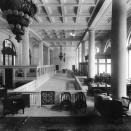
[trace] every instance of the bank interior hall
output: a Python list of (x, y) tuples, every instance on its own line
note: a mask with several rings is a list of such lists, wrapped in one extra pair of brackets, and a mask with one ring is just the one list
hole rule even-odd
[(120, 131), (131, 131), (131, 108), (130, 104), (131, 100), (131, 0), (1, 0), (0, 3), (0, 131), (37, 131), (80, 131), (84, 130), (99, 131), (111, 130)]

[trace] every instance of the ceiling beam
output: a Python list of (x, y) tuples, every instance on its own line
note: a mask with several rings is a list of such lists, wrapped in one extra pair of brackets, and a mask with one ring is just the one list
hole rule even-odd
[(66, 22), (65, 17), (65, 12), (63, 4), (64, 1), (62, 0), (60, 0), (61, 10), (61, 14), (63, 23), (65, 23)]
[(37, 31), (37, 29), (41, 29), (44, 28), (42, 29), (53, 30), (85, 30), (86, 27), (87, 29), (87, 25), (77, 24), (34, 24), (30, 25), (30, 27), (35, 29), (35, 27)]
[[(78, 44), (74, 45), (67, 45), (63, 44), (62, 47), (76, 47), (77, 45)], [(52, 45), (49, 47), (60, 47), (60, 45)]]
[[(38, 16), (43, 17), (49, 17), (47, 16), (52, 17), (77, 17), (77, 15), (71, 14), (61, 14), (63, 15), (57, 14), (52, 14), (54, 15), (51, 14), (47, 15), (42, 13), (38, 13)], [(80, 14), (81, 17), (91, 17), (91, 15), (89, 14)], [(80, 8), (80, 7), (79, 6), (79, 8)], [(63, 10), (63, 12), (64, 12), (64, 11)]]
[(42, 39), (33, 29), (29, 28), (29, 31), (37, 38), (41, 41), (42, 41)]
[(111, 25), (110, 24), (108, 25), (100, 25), (96, 26), (95, 30), (111, 30)]
[[(50, 23), (53, 23), (53, 21), (51, 17), (49, 15), (50, 13), (47, 6), (44, 6), (46, 12)], [(42, 0), (43, 4), (42, 2), (43, 6), (46, 2), (44, 1), (46, 0)]]
[[(78, 19), (80, 15), (81, 6), (79, 6), (77, 8), (77, 14), (76, 21), (74, 22), (78, 23)], [(78, 0), (78, 4), (80, 5), (82, 2), (82, 0)]]
[[(98, 22), (102, 17), (104, 13), (105, 13), (107, 9), (110, 5), (112, 2), (112, 0), (99, 0), (94, 10), (90, 19), (89, 18), (88, 28), (85, 32), (83, 36), (82, 40), (85, 40), (89, 29), (96, 29), (94, 30), (98, 29), (97, 30), (100, 28), (97, 29), (96, 26)], [(104, 29), (107, 30), (107, 29), (108, 28)], [(99, 27), (101, 26), (97, 26)]]
[(51, 38), (53, 39), (46, 39), (48, 38), (42, 40), (50, 42), (55, 42), (64, 41), (62, 42), (67, 41), (80, 41), (82, 39), (78, 38), (71, 38), (59, 39), (55, 39)]
[[(103, 3), (101, 1), (98, 3), (98, 7), (100, 2), (100, 7), (99, 7), (100, 8), (99, 11), (97, 11), (97, 7), (96, 8), (97, 13), (94, 12), (94, 14), (96, 14), (93, 18), (91, 17), (92, 19), (90, 19), (90, 21), (89, 21), (89, 25), (88, 25), (90, 29), (95, 29), (96, 26), (97, 26), (98, 22), (108, 10), (108, 9), (111, 5), (112, 4), (112, 0), (103, 0)], [(93, 15), (92, 15), (93, 16)], [(93, 18), (94, 18), (94, 19)], [(93, 19), (93, 20), (92, 20)]]
[[(66, 3), (62, 2), (61, 4), (53, 3), (45, 3), (45, 2), (41, 4), (37, 4), (37, 6), (64, 6), (62, 5), (67, 6), (76, 6), (74, 7), (79, 6), (84, 6), (82, 5), (86, 6), (84, 5), (91, 6), (95, 6), (95, 2), (91, 3), (82, 3), (78, 4), (72, 3)], [(64, 0), (62, 0), (62, 1), (63, 1)]]

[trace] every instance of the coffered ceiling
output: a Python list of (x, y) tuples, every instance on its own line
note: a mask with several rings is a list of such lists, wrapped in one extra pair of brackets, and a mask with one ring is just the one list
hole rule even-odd
[[(36, 37), (50, 44), (48, 45), (53, 47), (56, 46), (64, 45), (62, 46), (75, 46), (77, 47), (80, 43), (80, 42), (84, 40), (88, 40), (89, 35), (88, 30), (93, 29), (95, 29), (96, 35), (96, 40), (100, 41), (106, 38), (108, 38), (111, 33), (112, 12), (112, 0), (33, 0), (36, 5), (37, 5), (38, 9), (38, 11), (35, 17), (29, 27), (31, 32), (29, 37)], [(4, 29), (2, 28), (8, 29), (9, 27), (7, 23), (3, 17), (2, 18), (2, 14), (0, 11), (0, 28)], [(131, 11), (131, 0), (127, 0), (128, 6), (128, 17), (130, 17)]]
[(58, 46), (61, 44), (65, 46), (77, 46), (80, 41), (81, 41), (84, 34), (88, 26), (88, 23), (98, 1), (99, 0), (38, 0), (34, 0), (34, 1), (37, 5), (39, 10), (35, 18), (36, 18), (36, 20), (32, 22), (31, 28), (37, 32), (37, 33), (43, 40), (51, 43), (51, 46)]

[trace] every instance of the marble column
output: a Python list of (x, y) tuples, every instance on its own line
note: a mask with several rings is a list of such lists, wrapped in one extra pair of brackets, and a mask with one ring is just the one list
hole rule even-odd
[(79, 46), (78, 49), (78, 66), (79, 64), (79, 57), (80, 55), (79, 50)]
[(94, 30), (90, 30), (89, 33), (89, 55), (88, 68), (88, 77), (90, 78), (94, 78), (95, 76), (95, 31)]
[(80, 72), (80, 65), (79, 67), (80, 59), (80, 50), (79, 52), (80, 48), (79, 46), (78, 48), (78, 69)]
[(82, 45), (80, 43), (79, 50), (79, 63), (83, 62), (82, 61), (82, 56), (81, 58), (82, 54)]
[(78, 47), (76, 50), (76, 67), (78, 70)]
[(85, 62), (85, 42), (82, 42), (82, 62)]
[(47, 55), (48, 59), (48, 65), (50, 65), (50, 48), (48, 46), (48, 57)]
[(111, 85), (112, 89), (112, 94), (113, 98), (118, 99), (119, 99), (123, 96), (126, 96), (126, 88), (127, 70), (127, 47), (126, 43), (127, 37), (127, 9), (126, 0), (113, 0), (112, 3), (112, 45), (111, 49), (112, 71), (112, 81)]
[(18, 46), (17, 61), (17, 65), (22, 65), (22, 42), (20, 42)]
[[(85, 41), (85, 55), (86, 57), (89, 53), (89, 48), (87, 48), (89, 45), (89, 41)], [(88, 61), (88, 60), (89, 59), (85, 60)]]
[(39, 43), (39, 66), (43, 66), (43, 54), (44, 56), (43, 51), (43, 43), (41, 43), (43, 42)]
[(23, 65), (26, 66), (24, 65), (28, 66), (30, 64), (29, 59), (29, 29), (27, 28), (23, 37), (22, 44), (22, 65)]
[(51, 48), (50, 53), (50, 65), (53, 65), (53, 50)]

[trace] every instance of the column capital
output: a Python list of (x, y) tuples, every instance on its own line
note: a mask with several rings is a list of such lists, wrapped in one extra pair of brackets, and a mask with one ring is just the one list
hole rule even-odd
[(41, 41), (40, 40), (39, 45), (43, 45), (43, 41)]
[(91, 29), (88, 31), (94, 33), (96, 31), (93, 29)]
[(43, 40), (40, 40), (39, 43), (43, 44)]
[(83, 39), (81, 42), (82, 44), (86, 42), (84, 41)]
[(28, 33), (29, 32), (29, 28), (27, 26), (25, 29), (25, 33)]

